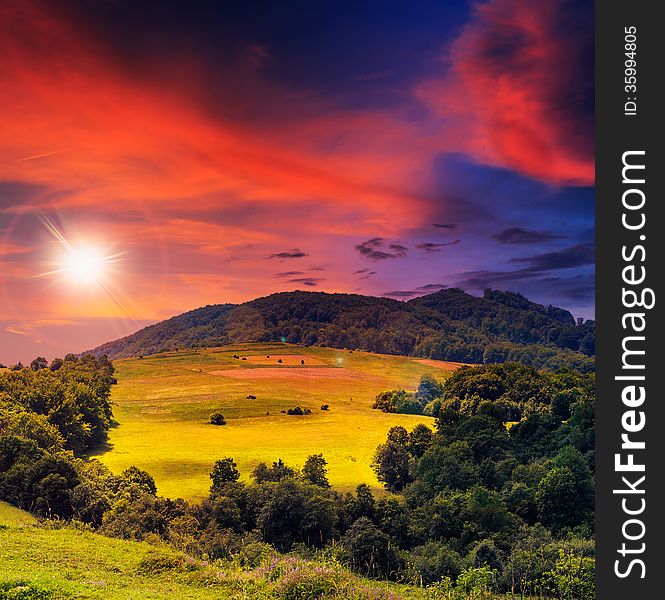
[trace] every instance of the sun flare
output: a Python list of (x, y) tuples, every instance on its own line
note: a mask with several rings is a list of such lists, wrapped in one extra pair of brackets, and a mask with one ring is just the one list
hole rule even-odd
[(92, 284), (100, 281), (103, 277), (107, 260), (99, 249), (89, 246), (80, 246), (67, 249), (66, 255), (62, 262), (63, 273), (69, 277), (71, 281), (81, 284)]

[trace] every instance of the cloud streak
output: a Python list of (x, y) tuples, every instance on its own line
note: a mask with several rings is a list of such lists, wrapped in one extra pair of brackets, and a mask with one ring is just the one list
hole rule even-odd
[(505, 229), (498, 233), (492, 236), (498, 243), (505, 244), (537, 244), (547, 242), (553, 240), (561, 239), (562, 236), (549, 233), (530, 230), (519, 227), (513, 227)]
[(266, 259), (289, 259), (302, 258), (310, 255), (303, 251), (298, 248), (294, 248), (289, 250), (277, 253), (270, 254)]
[(427, 242), (419, 244), (416, 247), (427, 252), (440, 252), (443, 247), (456, 245), (461, 242), (460, 238), (451, 242), (443, 243), (437, 243)]
[(376, 261), (399, 258), (406, 256), (408, 252), (408, 248), (404, 245), (398, 242), (394, 242), (380, 237), (375, 237), (354, 246), (357, 251), (363, 256), (369, 259)]

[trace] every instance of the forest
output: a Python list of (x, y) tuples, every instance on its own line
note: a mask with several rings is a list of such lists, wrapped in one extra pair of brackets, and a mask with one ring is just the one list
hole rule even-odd
[(320, 292), (292, 292), (275, 294), (239, 305), (226, 304), (203, 307), (150, 326), (122, 339), (107, 343), (91, 351), (95, 355), (107, 355), (111, 358), (146, 355), (184, 348), (210, 347), (249, 341), (280, 341), (308, 346), (324, 346), (478, 364), (514, 362), (552, 370), (565, 367), (584, 372), (592, 372), (595, 349), (595, 327), (592, 321), (576, 321), (570, 312), (560, 308), (532, 303), (520, 294), (487, 289), (482, 297), (474, 297), (454, 287), (404, 302), (391, 299), (349, 294), (332, 294)]
[(375, 453), (372, 466), (387, 492), (379, 495), (363, 484), (352, 493), (340, 493), (328, 485), (325, 457), (314, 449), (303, 465), (288, 465), (281, 461), (258, 464), (248, 481), (242, 481), (233, 457), (221, 456), (210, 468), (210, 495), (200, 503), (161, 497), (150, 474), (134, 466), (114, 475), (96, 459), (86, 458), (88, 451), (103, 442), (113, 423), (109, 392), (115, 381), (113, 364), (105, 357), (69, 355), (50, 364), (38, 358), (28, 367), (0, 371), (0, 499), (45, 518), (82, 524), (108, 536), (132, 540), (161, 540), (196, 557), (222, 561), (238, 555), (255, 567), (273, 550), (309, 559), (333, 558), (364, 577), (410, 583), (445, 593), (473, 590), (583, 600), (594, 598), (594, 376), (565, 369), (542, 371), (512, 363), (461, 368), (441, 386), (424, 376), (415, 395), (436, 417), (435, 426), (393, 427)]

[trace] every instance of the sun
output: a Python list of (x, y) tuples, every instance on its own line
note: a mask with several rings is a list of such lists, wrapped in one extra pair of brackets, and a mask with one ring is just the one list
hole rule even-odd
[(62, 272), (72, 281), (79, 284), (87, 285), (100, 282), (102, 280), (108, 258), (97, 248), (90, 246), (85, 245), (73, 247), (67, 248), (66, 253), (62, 261)]

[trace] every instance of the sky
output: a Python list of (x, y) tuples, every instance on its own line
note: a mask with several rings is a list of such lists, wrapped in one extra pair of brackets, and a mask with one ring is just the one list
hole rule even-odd
[(562, 0), (410, 1), (254, 1), (5, 0), (0, 6), (0, 363), (83, 351), (157, 321), (206, 304), (237, 303), (276, 292), (294, 290), (359, 293), (405, 300), (451, 286), (479, 295), (485, 287), (521, 292), (534, 301), (568, 308), (577, 317), (594, 318), (593, 3)]

